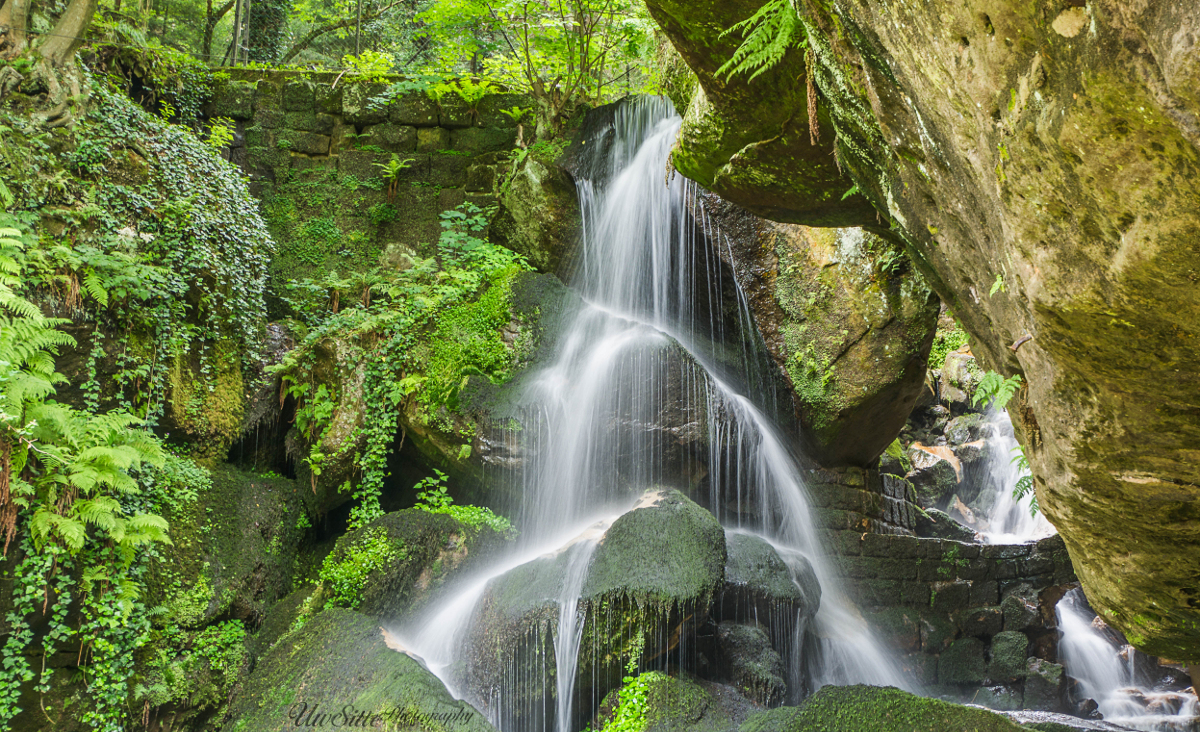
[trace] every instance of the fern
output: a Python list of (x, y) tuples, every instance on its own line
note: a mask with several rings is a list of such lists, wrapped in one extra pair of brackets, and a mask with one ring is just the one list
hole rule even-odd
[(1021, 375), (1015, 375), (1005, 380), (1001, 375), (993, 371), (989, 371), (984, 375), (976, 389), (972, 399), (973, 406), (977, 407), (990, 401), (996, 409), (1004, 409), (1015, 393), (1022, 385)]
[(806, 42), (801, 21), (791, 4), (791, 0), (770, 0), (749, 18), (738, 23), (723, 32), (721, 38), (734, 33), (741, 33), (745, 37), (730, 59), (717, 70), (717, 76), (724, 75), (727, 80), (738, 74), (750, 73), (749, 81), (773, 67), (782, 59), (788, 50), (794, 47), (803, 48)]
[(1012, 493), (1013, 500), (1019, 502), (1027, 495), (1031, 494), (1030, 507), (1030, 514), (1035, 517), (1040, 510), (1032, 476), (1028, 472), (1030, 468), (1028, 460), (1020, 446), (1013, 448), (1015, 455), (1010, 462), (1017, 465), (1019, 470), (1026, 473), (1017, 480)]

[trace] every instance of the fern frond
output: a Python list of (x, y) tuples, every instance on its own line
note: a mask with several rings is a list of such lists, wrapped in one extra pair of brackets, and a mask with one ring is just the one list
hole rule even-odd
[(744, 39), (730, 59), (717, 70), (717, 76), (724, 75), (727, 80), (738, 74), (750, 73), (748, 82), (776, 65), (790, 48), (803, 46), (806, 38), (802, 33), (802, 22), (791, 4), (791, 0), (770, 0), (749, 18), (734, 25), (721, 34), (722, 38), (733, 33), (742, 33)]
[(108, 292), (104, 285), (103, 279), (97, 271), (93, 269), (89, 269), (85, 274), (83, 281), (85, 291), (90, 295), (103, 307), (107, 307), (109, 300)]

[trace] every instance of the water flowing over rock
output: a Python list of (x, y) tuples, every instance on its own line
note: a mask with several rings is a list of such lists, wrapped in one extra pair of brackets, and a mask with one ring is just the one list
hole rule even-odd
[[(704, 622), (724, 580), (725, 552), (724, 532), (713, 516), (677, 491), (652, 491), (633, 509), (593, 534), (577, 537), (556, 552), (520, 566), (490, 582), (480, 600), (467, 637), (467, 662), (462, 686), (486, 709), (495, 710), (516, 724), (529, 724), (539, 702), (551, 693), (557, 662), (563, 659), (553, 648), (568, 645), (580, 655), (569, 660), (577, 666), (579, 693), (602, 695), (619, 683), (627, 665), (647, 666), (673, 651)], [(577, 585), (580, 641), (575, 644), (557, 635), (560, 615), (564, 610), (564, 589), (574, 580)]]
[[(723, 32), (765, 5), (758, 0), (733, 3), (650, 0), (647, 7), (700, 80), (675, 154), (675, 166), (728, 199), (780, 219), (818, 225), (869, 213), (853, 195), (839, 208), (836, 193), (850, 188), (832, 161), (851, 177), (972, 337), (972, 348), (985, 368), (1023, 376), (1028, 387), (1013, 404), (1015, 425), (1030, 458), (1043, 511), (1064, 536), (1091, 599), (1137, 646), (1155, 654), (1200, 657), (1195, 582), (1198, 564), (1195, 533), (1200, 435), (1194, 405), (1200, 402), (1200, 301), (1195, 284), (1200, 263), (1200, 124), (1197, 120), (1200, 65), (1194, 62), (1200, 10), (1192, 3), (1096, 1), (1085, 6), (932, 2), (906, 6), (853, 1), (797, 3), (809, 52), (793, 47), (779, 64), (754, 80), (716, 77), (740, 40)], [(809, 143), (805, 75), (818, 87), (818, 127), (825, 147), (813, 165), (802, 165), (782, 147)]]
[[(576, 169), (585, 226), (571, 281), (583, 301), (564, 322), (553, 356), (525, 382), (516, 418), (532, 449), (521, 468), (518, 515), (523, 534), (518, 546), (458, 592), (396, 630), (456, 692), (475, 700), (503, 730), (575, 730), (587, 722), (602, 695), (635, 670), (717, 674), (716, 621), (711, 604), (727, 591), (725, 530), (759, 535), (776, 557), (759, 575), (778, 598), (780, 622), (760, 629), (783, 668), (788, 696), (829, 684), (860, 682), (899, 685), (906, 683), (838, 587), (806, 496), (807, 471), (789, 447), (792, 438), (775, 423), (778, 401), (769, 360), (755, 336), (744, 293), (729, 279), (696, 206), (704, 206), (693, 183), (662, 174), (680, 122), (664, 99), (646, 98), (599, 110), (586, 122), (588, 155)], [(755, 692), (782, 698), (779, 684), (754, 685)], [(633, 506), (648, 486), (663, 486)]]
[(768, 222), (711, 194), (702, 199), (721, 255), (732, 266), (771, 358), (788, 380), (799, 419), (805, 454), (823, 466), (870, 465), (892, 441), (919, 398), (925, 376), (925, 367), (937, 320), (938, 300), (897, 245), (859, 228), (821, 229)]

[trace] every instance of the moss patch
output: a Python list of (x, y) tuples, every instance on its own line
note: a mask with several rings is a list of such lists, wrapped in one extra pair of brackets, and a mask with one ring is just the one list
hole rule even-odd
[(821, 689), (798, 707), (784, 707), (755, 715), (741, 725), (738, 732), (807, 732), (818, 730), (825, 732), (947, 732), (1018, 732), (1021, 727), (1004, 717), (986, 710), (959, 705), (936, 699), (923, 698), (897, 689), (861, 686), (835, 687), (826, 686)]

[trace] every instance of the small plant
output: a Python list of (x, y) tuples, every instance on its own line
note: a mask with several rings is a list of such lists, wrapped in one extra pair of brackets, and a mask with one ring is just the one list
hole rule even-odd
[(1003, 275), (998, 273), (989, 291), (989, 296), (993, 296), (998, 292), (1007, 292), (1007, 287)]
[(361, 595), (370, 574), (388, 567), (409, 557), (407, 549), (401, 541), (390, 539), (385, 529), (378, 527), (366, 531), (347, 548), (338, 561), (336, 551), (325, 558), (320, 573), (320, 579), (330, 594), (325, 607), (340, 606), (356, 609), (361, 601)]
[(397, 154), (393, 153), (387, 163), (376, 163), (375, 166), (381, 169), (381, 175), (388, 182), (387, 193), (387, 200), (389, 204), (393, 202), (399, 181), (401, 172), (406, 169), (410, 168), (415, 159), (411, 158), (402, 161)]
[(210, 147), (217, 150), (230, 146), (233, 140), (234, 136), (235, 123), (231, 119), (223, 117), (219, 117), (212, 120), (210, 125), (208, 138), (205, 143)]
[(521, 124), (524, 117), (532, 112), (532, 108), (523, 108), (518, 106), (514, 106), (508, 109), (501, 109), (499, 112), (509, 118), (515, 124)]
[(342, 60), (348, 71), (349, 81), (376, 83), (386, 81), (386, 77), (390, 72), (395, 64), (395, 58), (389, 53), (366, 50), (357, 56), (350, 54), (345, 55)]
[(498, 533), (510, 538), (515, 536), (515, 531), (508, 519), (497, 515), (486, 507), (454, 505), (454, 499), (449, 495), (447, 486), (448, 476), (435, 468), (435, 476), (428, 477), (415, 484), (414, 490), (419, 491), (418, 496), (419, 502), (416, 507), (429, 512), (449, 515), (463, 524), (476, 531), (485, 524)]
[(1004, 409), (1012, 397), (1021, 386), (1022, 382), (1020, 375), (1015, 375), (1005, 380), (1001, 375), (993, 371), (988, 371), (981, 379), (972, 398), (972, 405), (977, 407), (990, 401), (996, 409)]
[(722, 38), (735, 33), (744, 36), (744, 40), (727, 62), (717, 70), (717, 75), (728, 79), (737, 74), (750, 73), (749, 81), (776, 65), (790, 48), (807, 45), (803, 25), (790, 0), (770, 0), (752, 16), (736, 24), (722, 33)]
[(1017, 480), (1012, 495), (1014, 501), (1019, 502), (1027, 495), (1031, 494), (1030, 507), (1031, 516), (1036, 516), (1040, 511), (1038, 500), (1035, 490), (1028, 460), (1021, 447), (1013, 447), (1014, 456), (1010, 462), (1016, 465), (1021, 472), (1026, 473)]

